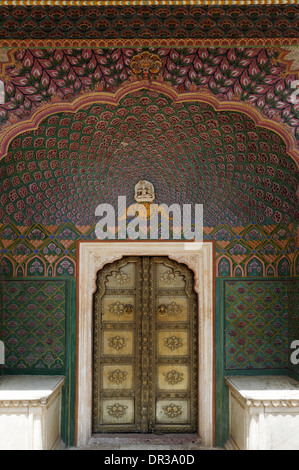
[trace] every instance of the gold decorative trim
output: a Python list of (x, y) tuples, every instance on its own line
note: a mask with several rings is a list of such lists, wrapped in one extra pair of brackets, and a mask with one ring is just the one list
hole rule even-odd
[(70, 7), (74, 6), (78, 7), (87, 6), (99, 7), (120, 6), (182, 6), (186, 5), (199, 6), (219, 6), (225, 5), (232, 6), (242, 6), (263, 5), (267, 6), (272, 5), (290, 5), (297, 4), (297, 0), (217, 0), (217, 4), (214, 0), (76, 0), (75, 2), (71, 0), (48, 0), (46, 3), (45, 0), (0, 0), (0, 6), (32, 6), (44, 6), (45, 4), (50, 7), (58, 6), (61, 7)]
[(78, 48), (147, 48), (150, 46), (154, 48), (163, 47), (172, 48), (193, 47), (191, 48), (207, 47), (216, 48), (221, 47), (225, 48), (240, 47), (252, 47), (275, 48), (286, 47), (290, 48), (299, 46), (299, 39), (296, 37), (281, 37), (225, 38), (158, 38), (154, 37), (149, 39), (138, 38), (128, 39), (123, 38), (113, 39), (74, 39), (70, 38), (66, 39), (16, 39), (0, 39), (0, 48), (16, 49), (43, 48), (55, 48), (59, 49)]

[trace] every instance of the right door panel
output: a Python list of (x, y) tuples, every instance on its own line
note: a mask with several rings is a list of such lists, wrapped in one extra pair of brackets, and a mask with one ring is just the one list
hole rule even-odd
[(153, 328), (152, 335), (153, 339), (151, 376), (149, 382), (152, 389), (150, 393), (152, 417), (150, 421), (151, 431), (156, 432), (196, 432), (198, 419), (197, 400), (197, 337), (197, 299), (193, 287), (193, 274), (186, 266), (162, 257), (153, 257), (150, 261), (150, 279), (151, 305), (150, 311), (152, 315), (151, 324)]

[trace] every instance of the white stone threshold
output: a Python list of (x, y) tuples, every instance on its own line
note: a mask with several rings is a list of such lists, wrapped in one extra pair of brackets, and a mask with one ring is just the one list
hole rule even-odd
[(136, 433), (128, 434), (125, 433), (121, 434), (93, 434), (87, 444), (79, 447), (70, 447), (65, 450), (102, 450), (109, 451), (125, 450), (129, 451), (138, 450), (144, 450), (148, 451), (155, 450), (166, 452), (170, 450), (174, 450), (178, 451), (183, 450), (195, 451), (202, 450), (222, 450), (222, 449), (203, 446), (197, 434), (149, 434)]

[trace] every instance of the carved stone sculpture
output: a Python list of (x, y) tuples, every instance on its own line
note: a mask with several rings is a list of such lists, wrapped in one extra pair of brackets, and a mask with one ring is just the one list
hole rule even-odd
[(140, 180), (135, 186), (135, 194), (134, 196), (135, 200), (139, 203), (148, 202), (152, 202), (155, 198), (155, 196), (154, 187), (152, 183), (146, 180)]

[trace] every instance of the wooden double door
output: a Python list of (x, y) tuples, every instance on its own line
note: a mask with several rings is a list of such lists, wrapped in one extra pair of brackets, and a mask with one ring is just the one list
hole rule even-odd
[(97, 290), (94, 296), (93, 389), (93, 433), (119, 432), (190, 433), (197, 432), (198, 412), (197, 407), (198, 379), (197, 356), (198, 341), (197, 322), (197, 297), (193, 289), (193, 273), (184, 265), (163, 257), (125, 257), (106, 266), (97, 275)]

